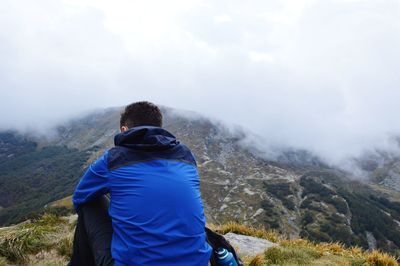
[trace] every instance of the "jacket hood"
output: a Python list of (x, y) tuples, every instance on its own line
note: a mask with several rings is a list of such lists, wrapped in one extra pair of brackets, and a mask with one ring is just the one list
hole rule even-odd
[(151, 151), (164, 150), (172, 148), (179, 144), (174, 135), (173, 135), (163, 128), (151, 126), (137, 126), (139, 127), (134, 127), (125, 132), (117, 134), (114, 138), (114, 142), (115, 146), (121, 146), (129, 148), (138, 150)]

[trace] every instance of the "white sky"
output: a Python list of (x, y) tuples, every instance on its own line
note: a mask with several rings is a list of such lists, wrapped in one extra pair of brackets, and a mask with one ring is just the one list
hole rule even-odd
[(172, 0), (167, 1), (99, 0), (3, 0), (0, 9), (0, 128), (16, 127), (22, 129), (29, 127), (45, 128), (58, 121), (92, 108), (122, 105), (138, 100), (148, 100), (172, 107), (191, 110), (232, 123), (239, 124), (266, 138), (268, 142), (276, 145), (283, 144), (311, 149), (324, 156), (338, 158), (375, 145), (382, 145), (390, 134), (400, 134), (400, 0), (264, 0), (246, 1), (232, 0), (206, 1)]

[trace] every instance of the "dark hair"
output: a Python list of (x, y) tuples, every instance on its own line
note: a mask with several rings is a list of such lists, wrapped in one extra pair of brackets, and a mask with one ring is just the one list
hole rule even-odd
[(124, 110), (121, 114), (120, 121), (120, 127), (125, 126), (131, 128), (136, 126), (140, 126), (144, 125), (162, 127), (162, 114), (158, 106), (152, 103), (145, 101), (139, 101), (141, 102), (136, 102), (126, 106)]

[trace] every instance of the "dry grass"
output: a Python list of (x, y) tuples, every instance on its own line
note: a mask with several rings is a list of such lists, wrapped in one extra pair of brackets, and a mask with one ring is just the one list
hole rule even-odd
[[(243, 257), (242, 259), (245, 265), (253, 266), (276, 265), (291, 266), (295, 265), (334, 266), (338, 265), (345, 266), (391, 266), (398, 265), (395, 258), (387, 254), (376, 251), (372, 252), (364, 251), (358, 247), (348, 248), (338, 243), (323, 243), (317, 244), (310, 241), (301, 239), (293, 240), (284, 239), (273, 232), (269, 232), (263, 229), (246, 226), (233, 222), (222, 225), (208, 225), (211, 229), (223, 234), (230, 232), (262, 238), (279, 244), (279, 246), (268, 249), (263, 254), (259, 254), (254, 257)], [(31, 222), (27, 222), (14, 226), (0, 229), (0, 266), (4, 265), (15, 264), (44, 265), (65, 265), (71, 255), (73, 238), (73, 229), (71, 226), (73, 219), (60, 218), (53, 215), (45, 215), (41, 219)]]
[(5, 266), (9, 263), (7, 263), (7, 259), (3, 257), (0, 257), (0, 266)]
[(57, 252), (54, 250), (51, 250), (47, 251), (42, 251), (37, 254), (29, 256), (29, 261), (28, 265), (43, 266), (64, 266), (68, 264), (68, 262), (67, 258), (59, 256)]
[(29, 221), (15, 226), (4, 228), (0, 231), (0, 257), (4, 257), (8, 262), (20, 264), (26, 263), (28, 261), (29, 255), (37, 253), (41, 251), (50, 249), (54, 246), (54, 242), (59, 240), (53, 237), (56, 232), (66, 224), (66, 221), (54, 215), (44, 215), (42, 218), (34, 221)]
[(368, 252), (370, 251), (365, 251), (358, 247), (347, 248), (343, 245), (339, 243), (321, 243), (317, 244), (303, 239), (297, 240), (284, 240), (279, 243), (281, 247), (306, 247), (314, 250), (325, 256), (333, 255), (340, 256), (346, 258), (350, 261), (353, 261), (350, 265), (358, 264), (361, 260), (363, 263), (358, 265), (381, 266), (394, 266), (398, 264), (395, 258), (389, 254), (376, 251)]
[(377, 251), (373, 251), (373, 252), (365, 254), (367, 265), (374, 266), (394, 266), (398, 265), (398, 264), (395, 258), (386, 253), (382, 253)]
[(256, 237), (265, 239), (275, 243), (279, 241), (281, 239), (279, 235), (275, 232), (271, 231), (266, 231), (265, 229), (246, 226), (235, 222), (228, 222), (228, 223), (221, 225), (208, 225), (211, 229), (216, 231), (221, 234), (225, 234), (230, 232), (234, 233), (239, 234)]
[(70, 259), (72, 255), (73, 239), (73, 234), (70, 234), (60, 240), (57, 244), (57, 251), (59, 255), (63, 256), (68, 259)]
[(19, 263), (25, 262), (28, 254), (40, 251), (42, 249), (46, 248), (47, 242), (45, 238), (46, 234), (50, 232), (48, 228), (37, 225), (29, 226), (25, 225), (17, 230), (12, 230), (6, 233), (1, 237), (0, 242), (0, 255), (8, 259), (9, 261)]
[(254, 257), (249, 257), (243, 258), (245, 265), (255, 266), (268, 265), (305, 265), (326, 266), (330, 265), (355, 266), (393, 266), (398, 265), (396, 258), (388, 254), (377, 251), (370, 252), (365, 251), (358, 247), (354, 247), (348, 248), (339, 243), (316, 243), (303, 239), (298, 239), (292, 240), (284, 239), (275, 232), (269, 232), (261, 228), (255, 228), (232, 222), (221, 225), (208, 225), (210, 229), (214, 230), (221, 234), (225, 234), (230, 232), (245, 235), (266, 239), (279, 244), (279, 247), (274, 247), (267, 250), (263, 254), (259, 254)]
[(265, 262), (264, 256), (261, 254), (257, 255), (247, 264), (250, 266), (262, 266), (266, 265)]

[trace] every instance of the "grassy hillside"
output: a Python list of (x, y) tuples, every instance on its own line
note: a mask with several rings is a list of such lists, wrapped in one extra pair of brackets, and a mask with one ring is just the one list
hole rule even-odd
[(0, 212), (0, 224), (8, 224), (20, 221), (27, 218), (32, 214), (43, 208), (44, 205), (57, 199), (62, 198), (72, 193), (74, 187), (82, 173), (83, 167), (86, 163), (90, 155), (90, 151), (80, 151), (62, 146), (47, 146), (47, 147), (32, 149), (27, 149), (19, 154), (15, 154), (7, 159), (0, 162), (0, 204), (3, 208)]
[[(223, 225), (208, 225), (213, 229), (222, 234), (230, 232), (258, 237), (267, 239), (278, 244), (278, 247), (271, 248), (260, 254), (254, 257), (244, 257), (242, 258), (246, 265), (260, 266), (265, 265), (354, 265), (388, 266), (397, 265), (396, 260), (389, 255), (375, 251), (370, 253), (359, 248), (353, 248), (349, 249), (338, 243), (320, 244), (315, 244), (309, 241), (300, 239), (296, 240), (288, 240), (274, 232), (269, 232), (264, 230), (249, 227), (235, 223), (228, 223)], [(71, 255), (73, 233), (76, 217), (72, 216), (61, 217), (51, 214), (46, 214), (41, 217), (10, 227), (0, 228), (0, 265), (66, 265)]]

